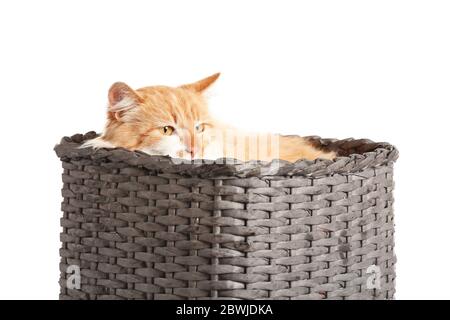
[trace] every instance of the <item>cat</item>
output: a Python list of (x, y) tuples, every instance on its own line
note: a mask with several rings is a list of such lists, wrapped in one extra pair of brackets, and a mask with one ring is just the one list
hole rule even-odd
[(205, 91), (218, 79), (220, 72), (198, 81), (176, 87), (162, 86), (151, 86), (134, 90), (122, 82), (115, 83), (110, 87), (108, 95), (107, 123), (102, 135), (84, 143), (81, 147), (106, 148), (120, 147), (131, 150), (139, 150), (152, 155), (167, 155), (173, 158), (190, 160), (201, 159), (236, 158), (243, 161), (252, 160), (260, 160), (269, 161), (273, 159), (280, 159), (292, 162), (302, 159), (312, 160), (320, 158), (325, 159), (332, 159), (336, 157), (335, 152), (328, 152), (317, 149), (304, 138), (297, 136), (288, 136), (266, 133), (250, 133), (219, 122), (210, 115), (205, 97)]

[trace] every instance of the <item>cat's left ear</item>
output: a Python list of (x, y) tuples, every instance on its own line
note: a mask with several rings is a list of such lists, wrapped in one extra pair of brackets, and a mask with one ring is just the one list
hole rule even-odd
[(204, 79), (203, 79), (196, 82), (184, 85), (181, 86), (181, 88), (192, 90), (196, 92), (201, 93), (211, 86), (218, 78), (220, 75), (220, 73), (216, 73)]
[(108, 94), (109, 105), (108, 112), (110, 118), (119, 121), (125, 121), (132, 120), (133, 112), (130, 112), (143, 102), (143, 101), (136, 91), (135, 91), (123, 82), (115, 82), (110, 88)]

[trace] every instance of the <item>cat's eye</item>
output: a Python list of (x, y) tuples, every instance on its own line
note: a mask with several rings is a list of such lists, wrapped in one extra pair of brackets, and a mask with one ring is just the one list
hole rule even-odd
[(165, 135), (172, 135), (172, 133), (173, 133), (175, 129), (171, 126), (165, 126), (161, 128), (160, 129), (161, 133), (163, 133)]
[(195, 128), (196, 132), (200, 133), (204, 131), (205, 129), (205, 127), (206, 125), (202, 123), (197, 125), (196, 126)]

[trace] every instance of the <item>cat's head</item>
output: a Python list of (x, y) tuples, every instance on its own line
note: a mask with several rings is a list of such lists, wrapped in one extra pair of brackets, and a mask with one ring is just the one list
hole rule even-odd
[(177, 87), (159, 86), (146, 87), (134, 90), (124, 83), (120, 82), (113, 84), (109, 90), (108, 98), (109, 102), (107, 114), (108, 120), (102, 139), (107, 142), (117, 147), (121, 147), (133, 150), (139, 150), (156, 155), (168, 155), (175, 158), (189, 159), (202, 158), (204, 151), (211, 139), (211, 133), (214, 125), (210, 116), (204, 94), (205, 90), (219, 77), (218, 73), (199, 81)]

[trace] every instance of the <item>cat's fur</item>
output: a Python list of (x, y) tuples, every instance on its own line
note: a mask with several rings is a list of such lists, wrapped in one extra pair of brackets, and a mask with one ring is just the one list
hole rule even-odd
[(204, 96), (205, 90), (213, 84), (219, 76), (218, 73), (199, 81), (177, 87), (159, 86), (146, 87), (134, 90), (124, 83), (119, 82), (112, 85), (108, 95), (109, 101), (107, 113), (107, 122), (103, 134), (99, 137), (86, 142), (82, 147), (106, 148), (121, 147), (131, 150), (140, 150), (153, 155), (168, 155), (174, 158), (195, 159), (237, 158), (241, 160), (264, 160), (268, 161), (277, 158), (293, 162), (300, 159), (307, 159), (311, 160), (319, 158), (331, 159), (335, 157), (335, 153), (318, 150), (301, 137), (270, 134), (252, 134), (221, 124), (211, 117)]

